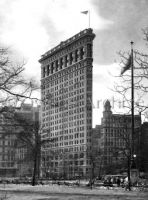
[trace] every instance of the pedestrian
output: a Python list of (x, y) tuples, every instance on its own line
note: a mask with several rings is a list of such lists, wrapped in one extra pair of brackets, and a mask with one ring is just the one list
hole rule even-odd
[(112, 176), (111, 178), (111, 182), (113, 185), (114, 181), (114, 178)]
[(128, 178), (127, 176), (124, 180), (124, 184), (126, 192), (128, 189), (129, 191), (129, 185)]
[(120, 187), (120, 185), (121, 181), (119, 177), (117, 179), (117, 186)]

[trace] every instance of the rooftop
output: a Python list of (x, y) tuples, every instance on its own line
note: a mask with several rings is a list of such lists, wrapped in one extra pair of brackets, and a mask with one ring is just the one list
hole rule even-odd
[(61, 41), (60, 44), (48, 51), (44, 54), (42, 55), (40, 60), (38, 61), (40, 62), (46, 58), (47, 56), (51, 55), (56, 52), (62, 48), (66, 47), (67, 46), (73, 42), (81, 38), (85, 35), (91, 34), (89, 35), (93, 35), (92, 34), (95, 36), (93, 33), (93, 31), (90, 27), (89, 29), (84, 29), (86, 30), (81, 31), (77, 34), (70, 38), (64, 41)]

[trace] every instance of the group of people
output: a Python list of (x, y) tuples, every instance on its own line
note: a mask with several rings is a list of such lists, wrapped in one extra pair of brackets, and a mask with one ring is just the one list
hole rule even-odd
[(117, 187), (124, 186), (126, 183), (126, 179), (125, 179), (122, 177), (108, 177), (104, 179), (104, 185), (113, 186), (114, 183), (115, 185), (116, 183)]

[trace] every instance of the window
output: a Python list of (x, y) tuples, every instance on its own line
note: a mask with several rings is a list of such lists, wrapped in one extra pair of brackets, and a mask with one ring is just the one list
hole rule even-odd
[(71, 65), (73, 61), (73, 58), (72, 51), (69, 56), (70, 56), (70, 65)]
[(84, 153), (80, 153), (80, 158), (84, 158)]
[(80, 165), (83, 165), (84, 163), (84, 161), (80, 161)]
[(84, 59), (84, 49), (83, 46), (80, 50), (80, 60)]
[(56, 60), (55, 65), (55, 71), (58, 71), (58, 60)]
[(92, 57), (92, 44), (87, 44), (87, 57)]
[(45, 76), (45, 71), (46, 73), (45, 67), (43, 67), (43, 79)]
[(65, 59), (65, 67), (67, 67), (68, 60), (68, 56), (66, 54)]
[[(54, 63), (51, 63), (51, 73), (53, 73), (54, 67)], [(53, 84), (53, 83), (52, 82), (52, 84)]]
[(75, 62), (79, 61), (78, 60), (78, 50), (76, 50), (75, 53)]
[(63, 65), (63, 58), (60, 58), (60, 69), (62, 69)]
[(49, 74), (49, 65), (47, 65), (47, 77)]

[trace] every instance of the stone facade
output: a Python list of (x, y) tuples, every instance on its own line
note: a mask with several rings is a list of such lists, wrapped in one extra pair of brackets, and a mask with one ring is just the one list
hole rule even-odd
[[(109, 101), (107, 100), (105, 103), (104, 107), (103, 116), (101, 124), (102, 127), (100, 141), (100, 147), (103, 153), (103, 164), (102, 166), (104, 173), (113, 173), (117, 172), (118, 173), (125, 170), (127, 167), (127, 157), (131, 148), (132, 143), (131, 130), (131, 115), (113, 114), (111, 110), (111, 106)], [(139, 150), (140, 146), (139, 145), (140, 137), (141, 117), (140, 115), (135, 115), (135, 129), (133, 139), (133, 154), (136, 154), (136, 156), (139, 156)]]
[(95, 126), (97, 127), (93, 128), (92, 137), (92, 147), (91, 151), (92, 155), (92, 165), (93, 163), (92, 168), (93, 176), (96, 177), (100, 177), (101, 173), (101, 168), (103, 160), (103, 158), (100, 146), (100, 142), (102, 127), (101, 125), (97, 125)]
[[(32, 175), (32, 162), (29, 161), (25, 159), (27, 149), (26, 147), (21, 145), (16, 147), (16, 141), (17, 139), (15, 134), (19, 131), (19, 128), (15, 127), (17, 126), (12, 123), (14, 123), (13, 118), (9, 118), (4, 115), (8, 113), (7, 112), (3, 112), (0, 116), (0, 176), (9, 177)], [(13, 108), (13, 112), (11, 113), (15, 112), (22, 116), (27, 120), (30, 120), (39, 121), (39, 115), (40, 107), (33, 107), (33, 105), (29, 104), (22, 104), (21, 107)], [(11, 110), (10, 106), (9, 108), (8, 106), (8, 110)], [(11, 128), (11, 133), (10, 131)]]
[[(22, 145), (20, 142), (20, 145), (17, 145), (16, 153), (15, 157), (16, 157), (17, 171), (17, 176), (23, 177), (24, 176), (32, 176), (33, 165), (33, 161), (32, 160), (28, 158), (28, 153), (30, 150), (30, 148), (28, 149), (27, 145)], [(15, 109), (15, 112), (21, 117), (22, 117), (27, 121), (34, 121), (36, 123), (40, 123), (40, 106), (35, 107), (31, 104), (28, 104), (24, 103), (19, 107)], [(38, 165), (38, 169), (39, 171), (39, 167)]]
[(42, 162), (42, 173), (44, 177), (45, 175), (61, 177), (66, 175), (68, 179), (76, 176), (86, 176), (90, 169), (90, 162), (87, 156), (87, 151), (91, 145), (92, 115), (92, 83), (93, 41), (95, 36), (91, 29), (85, 29), (67, 40), (60, 43), (60, 44), (43, 55), (39, 61), (41, 64), (41, 87), (42, 109), (41, 121), (42, 127), (42, 139), (48, 140), (49, 139), (53, 139), (53, 141), (46, 144), (43, 149)]
[(11, 177), (16, 175), (17, 170), (17, 166), (15, 161), (15, 157), (16, 153), (14, 146), (15, 140), (15, 136), (13, 135), (9, 135), (5, 134), (5, 127), (9, 126), (10, 123), (8, 119), (7, 121), (5, 117), (4, 118), (4, 113), (6, 112), (4, 112), (0, 114), (0, 177)]
[(140, 146), (141, 147), (140, 150), (141, 158), (140, 156), (140, 161), (141, 165), (140, 165), (142, 173), (143, 171), (147, 176), (148, 178), (148, 122), (144, 122), (142, 125), (141, 129), (141, 133)]

